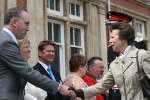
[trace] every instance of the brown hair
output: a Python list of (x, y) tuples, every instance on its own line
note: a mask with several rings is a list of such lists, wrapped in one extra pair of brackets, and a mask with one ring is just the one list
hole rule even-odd
[(52, 41), (44, 40), (45, 41), (41, 41), (38, 47), (38, 51), (43, 51), (45, 47), (45, 46), (50, 45), (54, 47), (55, 49), (55, 45)]
[(20, 47), (25, 44), (29, 44), (30, 46), (30, 42), (26, 36), (24, 39), (18, 40), (18, 42)]
[(75, 72), (81, 67), (86, 65), (86, 59), (83, 55), (79, 54), (73, 54), (70, 59), (69, 63), (69, 67), (71, 72)]
[(135, 31), (131, 25), (127, 23), (115, 23), (111, 25), (111, 30), (119, 29), (118, 30), (120, 31), (119, 34), (120, 39), (127, 40), (128, 44), (128, 45), (132, 45), (134, 43), (135, 37)]

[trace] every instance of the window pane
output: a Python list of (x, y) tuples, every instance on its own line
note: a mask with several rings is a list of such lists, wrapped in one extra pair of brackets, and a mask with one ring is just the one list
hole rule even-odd
[(48, 39), (51, 40), (52, 40), (52, 23), (48, 23)]
[(60, 0), (56, 0), (56, 10), (59, 11), (60, 11)]
[(74, 29), (75, 33), (75, 45), (77, 46), (81, 46), (81, 30), (77, 28), (74, 28), (75, 30)]
[(136, 27), (136, 31), (139, 32), (139, 27), (138, 29), (139, 25), (137, 22)]
[(73, 38), (73, 27), (70, 27), (70, 43), (72, 46), (74, 42), (72, 41), (74, 41)]
[(145, 24), (137, 23), (136, 26), (136, 32), (143, 33), (144, 33), (143, 29), (144, 25)]
[(72, 4), (71, 2), (71, 14), (74, 15), (75, 15), (75, 4)]
[(142, 26), (142, 24), (139, 24), (139, 32), (143, 33)]
[(76, 16), (80, 16), (80, 6), (78, 5), (76, 5)]
[(61, 42), (61, 35), (60, 24), (55, 24), (54, 22), (54, 41), (57, 42)]
[(51, 65), (56, 71), (60, 72), (60, 61), (59, 56), (60, 58), (59, 50), (59, 46), (57, 44), (55, 47), (55, 58)]
[(50, 9), (54, 10), (54, 0), (49, 0), (49, 3)]
[(72, 55), (76, 53), (80, 53), (80, 49), (79, 48), (71, 47), (71, 55)]

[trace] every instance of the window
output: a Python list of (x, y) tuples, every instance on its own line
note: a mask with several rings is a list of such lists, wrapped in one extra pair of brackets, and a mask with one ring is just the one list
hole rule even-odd
[(55, 45), (56, 43), (55, 52), (55, 59), (52, 65), (57, 71), (60, 71), (61, 76), (64, 77), (65, 77), (65, 62), (64, 64), (65, 60), (65, 56), (64, 45), (64, 26), (63, 22), (56, 21), (54, 20), (50, 20), (48, 23), (48, 38), (49, 40), (54, 41)]
[(70, 27), (70, 40), (71, 50), (71, 54), (78, 53), (83, 54), (84, 52), (84, 31), (83, 27), (73, 25), (73, 26)]
[(56, 23), (53, 23), (49, 22), (48, 27), (49, 27), (48, 30), (49, 35), (48, 38), (53, 41), (60, 43), (61, 41), (61, 25)]
[(62, 16), (63, 14), (63, 0), (48, 0), (48, 12), (49, 14), (60, 15)]
[(52, 10), (60, 11), (60, 0), (48, 0), (48, 7)]
[(136, 38), (134, 39), (138, 42), (144, 40), (145, 38), (145, 23), (142, 21), (136, 21), (135, 27), (136, 31), (135, 29), (136, 33)]
[(79, 1), (75, 0), (70, 0), (69, 6), (70, 10), (70, 17), (74, 19), (83, 20), (83, 3)]

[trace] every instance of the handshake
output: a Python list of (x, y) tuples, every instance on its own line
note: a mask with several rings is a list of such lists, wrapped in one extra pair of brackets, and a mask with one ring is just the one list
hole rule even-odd
[(64, 85), (59, 85), (58, 90), (61, 94), (67, 96), (71, 98), (71, 100), (77, 97), (79, 97), (83, 99), (84, 99), (84, 94), (82, 89), (80, 89), (76, 90), (75, 88), (66, 86)]

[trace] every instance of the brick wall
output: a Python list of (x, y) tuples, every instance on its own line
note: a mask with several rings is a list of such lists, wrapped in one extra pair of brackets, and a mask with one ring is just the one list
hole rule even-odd
[(16, 3), (17, 7), (24, 8), (28, 7), (27, 6), (27, 0), (16, 0)]
[(112, 3), (116, 4), (129, 9), (134, 10), (137, 12), (143, 13), (144, 14), (150, 16), (150, 7), (148, 8), (147, 6), (135, 1), (136, 0), (112, 0)]

